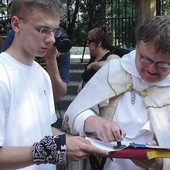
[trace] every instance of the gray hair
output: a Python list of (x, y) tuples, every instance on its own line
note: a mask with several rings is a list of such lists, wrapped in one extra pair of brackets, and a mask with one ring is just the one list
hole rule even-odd
[(143, 25), (137, 29), (136, 36), (136, 44), (139, 44), (141, 40), (142, 41), (145, 43), (152, 44), (156, 47), (155, 48), (156, 53), (168, 54), (169, 56), (170, 52), (170, 16), (166, 15), (162, 16), (158, 16), (154, 17), (151, 21), (144, 23), (144, 25)]
[(52, 14), (57, 17), (61, 18), (65, 15), (66, 11), (66, 10), (63, 4), (58, 0), (13, 0), (11, 4), (10, 11), (11, 18), (13, 16), (31, 16), (33, 11), (36, 9), (42, 10)]

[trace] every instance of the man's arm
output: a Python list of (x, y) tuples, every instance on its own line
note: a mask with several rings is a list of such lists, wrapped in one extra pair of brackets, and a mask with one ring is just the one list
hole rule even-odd
[[(84, 158), (88, 157), (89, 155), (93, 153), (94, 154), (99, 155), (104, 157), (107, 156), (108, 153), (105, 151), (95, 147), (87, 140), (82, 137), (78, 136), (73, 136), (66, 134), (66, 138), (67, 154), (67, 159), (70, 160), (77, 161)], [(62, 133), (61, 131), (56, 128), (52, 127), (53, 135), (58, 135)]]
[(38, 142), (34, 143), (32, 146), (22, 147), (11, 147), (1, 146), (0, 149), (0, 169), (6, 170), (7, 169), (17, 169), (26, 167), (35, 164), (39, 165), (40, 164), (47, 164), (45, 163), (57, 164), (64, 163), (65, 159), (66, 158), (62, 156), (65, 152), (67, 159), (76, 161), (84, 158), (89, 156), (92, 153), (103, 156), (107, 156), (108, 153), (106, 151), (99, 149), (95, 147), (88, 141), (81, 137), (77, 136), (67, 136), (67, 137), (58, 130), (57, 129), (53, 129), (54, 136), (46, 136)]
[(103, 61), (95, 62), (90, 63), (87, 67), (88, 71), (90, 69), (94, 69), (98, 71), (101, 67), (108, 63), (111, 59), (116, 59), (120, 58), (118, 55), (112, 54), (109, 56), (108, 56), (107, 60)]
[(21, 168), (32, 165), (34, 163), (32, 157), (32, 152), (31, 147), (0, 147), (0, 169), (4, 169), (2, 170), (9, 169), (16, 169)]
[(46, 69), (47, 71), (50, 76), (52, 83), (52, 85), (54, 97), (55, 104), (56, 103), (60, 101), (63, 100), (63, 99), (67, 92), (67, 85), (61, 78), (60, 73), (58, 68), (58, 64), (56, 59), (57, 53), (56, 48), (53, 46), (51, 46), (48, 50), (47, 54), (44, 57), (46, 65)]
[[(65, 158), (76, 161), (79, 160), (83, 159), (93, 153), (102, 156), (107, 156), (108, 153), (105, 151), (97, 148), (90, 143), (90, 142), (83, 138), (79, 136), (71, 136), (63, 134), (61, 134), (62, 132), (55, 128), (53, 128), (53, 136), (46, 136), (38, 142), (34, 143), (32, 146), (24, 147), (8, 147), (4, 146), (0, 147), (0, 169), (6, 170), (7, 169), (15, 169), (22, 168), (35, 164), (39, 165), (40, 164), (45, 164), (47, 163), (56, 164), (65, 163), (63, 162), (67, 160)], [(64, 154), (66, 154), (66, 157), (64, 157)]]
[(3, 52), (7, 50), (11, 45), (13, 41), (15, 34), (14, 30), (12, 29), (8, 32), (7, 36), (2, 45), (1, 52)]

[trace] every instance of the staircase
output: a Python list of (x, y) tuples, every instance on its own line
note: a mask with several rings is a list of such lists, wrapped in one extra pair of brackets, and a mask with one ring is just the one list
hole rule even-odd
[[(86, 65), (89, 59), (89, 56), (86, 56), (83, 61), (82, 63), (81, 61), (81, 55), (80, 55), (75, 56), (71, 55), (70, 64), (70, 80), (68, 86), (67, 94), (64, 98), (64, 100), (60, 102), (58, 106), (56, 106), (56, 111), (58, 119), (57, 123), (55, 126), (59, 128), (61, 128), (62, 124), (62, 119), (65, 112), (70, 103), (73, 101), (77, 94), (77, 89), (79, 84), (81, 80), (81, 76), (84, 70), (84, 65)], [(57, 170), (72, 170), (70, 169), (79, 170), (83, 168), (80, 168), (79, 162), (70, 161), (69, 165), (57, 165)]]
[(84, 57), (83, 62), (81, 62), (81, 55), (77, 55), (71, 55), (70, 64), (70, 72), (69, 70), (70, 76), (70, 81), (69, 81), (67, 93), (65, 97), (64, 96), (64, 100), (59, 102), (60, 103), (56, 105), (56, 111), (58, 119), (57, 127), (60, 128), (61, 126), (61, 121), (63, 121), (59, 118), (63, 118), (63, 116), (66, 110), (72, 101), (73, 101), (77, 94), (77, 89), (79, 84), (81, 80), (81, 76), (84, 70), (84, 67), (87, 63), (89, 59), (89, 56), (87, 55), (85, 55), (85, 59)]

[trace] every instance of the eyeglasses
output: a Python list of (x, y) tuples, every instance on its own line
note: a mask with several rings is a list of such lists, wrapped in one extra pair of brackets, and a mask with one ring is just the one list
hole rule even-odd
[(154, 63), (155, 65), (156, 63), (156, 66), (160, 68), (169, 69), (170, 67), (170, 63), (159, 62), (155, 62), (152, 60), (146, 57), (142, 56), (141, 57), (141, 53), (139, 58), (142, 63), (150, 65)]
[(48, 37), (51, 33), (52, 31), (54, 35), (54, 37), (58, 38), (56, 37), (60, 37), (61, 33), (61, 31), (58, 27), (58, 29), (53, 29), (53, 30), (49, 28), (43, 27), (39, 28), (39, 27), (34, 26), (37, 31), (43, 36)]
[(94, 42), (94, 40), (88, 39), (87, 40), (87, 44), (89, 44), (93, 42)]
[[(36, 26), (31, 23), (27, 21), (25, 22), (29, 23), (33, 28), (34, 26), (35, 30), (37, 30), (42, 36), (47, 37), (51, 35), (52, 32), (54, 35), (54, 37), (57, 37), (55, 38), (60, 37), (61, 33), (62, 33), (60, 29), (60, 28), (55, 29), (51, 29), (47, 27)], [(17, 17), (20, 18), (18, 19), (25, 20), (25, 19), (21, 17)]]

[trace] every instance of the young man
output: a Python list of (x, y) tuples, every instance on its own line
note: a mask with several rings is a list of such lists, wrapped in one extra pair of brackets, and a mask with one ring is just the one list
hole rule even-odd
[[(156, 143), (163, 147), (170, 147), (170, 135), (169, 131), (170, 127), (170, 16), (157, 16), (150, 21), (139, 28), (136, 35), (136, 49), (120, 59), (114, 59), (109, 64), (102, 67), (86, 85), (68, 108), (65, 115), (64, 126), (69, 128), (66, 130), (73, 134), (84, 136), (87, 134), (96, 134), (99, 139), (106, 142), (122, 140), (127, 142), (146, 143)], [(165, 170), (169, 169), (170, 165), (170, 159), (158, 159), (146, 161), (140, 160), (116, 159), (107, 159), (103, 170), (113, 169), (120, 170), (140, 170), (144, 168), (164, 169)]]
[[(46, 54), (43, 58), (37, 57), (34, 59), (41, 64), (44, 64), (45, 61), (45, 66), (47, 71), (50, 76), (52, 82), (54, 98), (55, 103), (57, 103), (63, 99), (67, 92), (67, 85), (69, 82), (69, 77), (70, 59), (70, 51), (69, 51), (58, 56), (56, 48), (53, 46), (51, 46), (48, 50)], [(1, 52), (3, 52), (7, 50), (11, 45), (13, 41), (15, 34), (14, 30), (12, 28), (8, 33), (6, 38), (2, 46)]]
[(51, 124), (55, 122), (56, 118), (53, 95), (50, 77), (47, 73), (38, 63), (34, 61), (35, 56), (45, 56), (48, 49), (55, 41), (54, 34), (59, 26), (60, 18), (63, 15), (64, 9), (60, 2), (56, 0), (52, 0), (48, 1), (44, 0), (13, 0), (11, 7), (11, 26), (15, 32), (15, 36), (12, 45), (4, 52), (0, 53), (0, 126), (0, 169), (15, 169), (38, 170), (49, 170), (56, 169), (56, 164), (64, 163), (66, 159), (77, 160), (87, 157), (91, 153), (95, 153), (101, 155), (106, 155), (107, 153), (94, 147), (87, 141), (83, 138), (79, 137), (67, 137), (55, 128), (51, 129)]

